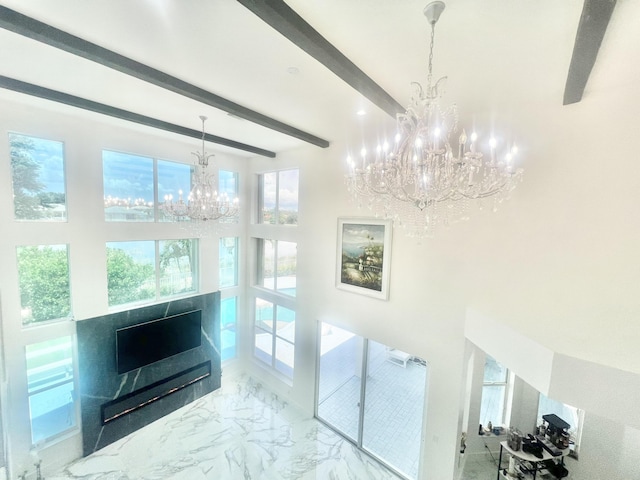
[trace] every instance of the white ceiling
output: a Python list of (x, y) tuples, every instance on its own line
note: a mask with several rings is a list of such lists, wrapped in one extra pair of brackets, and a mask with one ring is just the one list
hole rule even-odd
[[(358, 135), (362, 126), (372, 130), (390, 128), (391, 118), (236, 1), (230, 0), (2, 0), (0, 4), (186, 81), (246, 107), (335, 143)], [(519, 116), (532, 113), (529, 108), (543, 102), (562, 108), (562, 97), (583, 2), (579, 0), (449, 0), (436, 29), (434, 76), (448, 75), (446, 101), (458, 103), (462, 119), (508, 120), (517, 129)], [(199, 115), (209, 116), (206, 132), (277, 152), (306, 145), (300, 140), (275, 132), (98, 64), (0, 28), (0, 74), (190, 128), (200, 129)], [(399, 102), (405, 105), (410, 95), (410, 81), (426, 81), (429, 26), (421, 13), (428, 0), (288, 0), (287, 4)], [(619, 0), (584, 97), (612, 88), (633, 88), (640, 77), (640, 62), (628, 58), (630, 48), (638, 53), (640, 2)], [(364, 108), (369, 115), (357, 118), (356, 111)], [(243, 156), (253, 155), (234, 150), (219, 148)], [(294, 66), (298, 74), (288, 72)]]

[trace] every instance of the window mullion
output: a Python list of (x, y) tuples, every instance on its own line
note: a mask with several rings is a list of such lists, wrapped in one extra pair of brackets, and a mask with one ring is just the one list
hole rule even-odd
[(156, 300), (160, 299), (161, 295), (160, 288), (160, 258), (159, 241), (156, 240), (154, 243), (155, 245), (155, 274), (156, 296)]
[(279, 202), (280, 180), (280, 174), (279, 171), (276, 175), (276, 179), (275, 200), (275, 210), (274, 214), (275, 216), (274, 221), (274, 225), (279, 225), (279, 214), (280, 206)]
[(273, 253), (274, 257), (273, 268), (274, 269), (273, 273), (274, 281), (273, 288), (274, 292), (278, 292), (278, 240), (273, 239)]
[(278, 312), (279, 306), (275, 304), (273, 310), (272, 331), (272, 368), (275, 369), (276, 365), (277, 354), (276, 347), (277, 342), (276, 340), (278, 336), (277, 333), (277, 326)]
[[(259, 223), (269, 223), (276, 228), (269, 227), (268, 238), (259, 235), (255, 242), (256, 250), (256, 267), (257, 279), (255, 283), (256, 293), (256, 319), (260, 318), (259, 310), (261, 302), (268, 302), (272, 305), (273, 325), (270, 336), (272, 355), (270, 362), (257, 351), (255, 357), (289, 379), (293, 379), (295, 339), (295, 316), (296, 312), (295, 291), (295, 270), (296, 252), (291, 250), (291, 243), (279, 240), (290, 226), (281, 226), (285, 223), (297, 224), (297, 217), (292, 214), (289, 219), (288, 213), (290, 207), (293, 212), (297, 212), (298, 170), (294, 175), (283, 176), (280, 171), (266, 172), (258, 175), (258, 208), (261, 215), (258, 219)], [(280, 221), (281, 209), (290, 221)], [(280, 202), (280, 192), (283, 188), (284, 210)], [(261, 341), (264, 349), (267, 338), (263, 337)], [(281, 250), (283, 258), (279, 258)], [(289, 269), (289, 261), (293, 263)], [(285, 275), (294, 277), (289, 279)], [(257, 346), (257, 339), (253, 339)], [(283, 278), (278, 278), (281, 273)]]
[(358, 425), (358, 433), (357, 444), (358, 448), (362, 449), (363, 444), (364, 418), (365, 412), (367, 375), (368, 365), (368, 344), (369, 340), (363, 337), (362, 348), (362, 365), (361, 372), (360, 395), (360, 401)]
[(58, 381), (58, 382), (47, 385), (43, 387), (33, 389), (28, 392), (29, 396), (35, 395), (46, 391), (54, 389), (63, 385), (65, 385), (69, 383), (73, 383), (73, 378), (69, 379), (70, 378), (67, 378), (63, 379)]

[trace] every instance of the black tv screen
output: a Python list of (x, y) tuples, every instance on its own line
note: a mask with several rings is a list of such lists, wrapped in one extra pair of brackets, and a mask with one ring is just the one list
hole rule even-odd
[(201, 346), (201, 310), (195, 310), (190, 312), (151, 321), (116, 330), (116, 361), (118, 374), (125, 373), (188, 350)]

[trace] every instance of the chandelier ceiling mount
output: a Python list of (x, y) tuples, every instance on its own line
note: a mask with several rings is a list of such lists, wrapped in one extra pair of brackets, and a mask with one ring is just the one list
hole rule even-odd
[(439, 19), (441, 15), (445, 8), (445, 3), (441, 1), (435, 1), (428, 4), (423, 10), (423, 12), (428, 21), (430, 25), (434, 25)]

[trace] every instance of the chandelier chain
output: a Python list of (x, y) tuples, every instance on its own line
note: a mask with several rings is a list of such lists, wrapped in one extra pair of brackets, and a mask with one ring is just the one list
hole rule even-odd
[(431, 89), (432, 83), (432, 73), (433, 57), (433, 53), (435, 33), (435, 21), (431, 25), (430, 42), (430, 46), (428, 62), (428, 77), (427, 81), (428, 91)]

